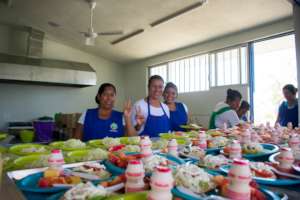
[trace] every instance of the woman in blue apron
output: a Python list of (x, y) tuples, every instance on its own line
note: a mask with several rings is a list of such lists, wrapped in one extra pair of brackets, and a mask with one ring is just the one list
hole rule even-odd
[(163, 92), (164, 84), (162, 77), (155, 75), (149, 78), (148, 85), (148, 97), (145, 98), (138, 101), (134, 104), (134, 108), (132, 112), (132, 118), (133, 124), (135, 128), (139, 135), (147, 135), (151, 137), (159, 137), (159, 133), (165, 133), (170, 131), (170, 115), (169, 111), (168, 106), (161, 102), (160, 100), (162, 96)]
[(167, 105), (170, 111), (170, 123), (171, 131), (183, 131), (185, 130), (180, 127), (182, 125), (186, 125), (188, 122), (188, 111), (187, 107), (184, 103), (176, 102), (176, 99), (178, 95), (178, 91), (177, 86), (173, 83), (170, 82), (166, 84), (163, 94), (165, 102)]
[(222, 128), (224, 128), (224, 123), (228, 127), (232, 127), (239, 124), (240, 122), (239, 118), (236, 112), (240, 105), (240, 102), (242, 98), (242, 96), (240, 92), (236, 90), (228, 89), (227, 92), (226, 102), (219, 102), (216, 106), (214, 110), (211, 115), (209, 125), (209, 129)]
[(80, 119), (79, 119), (75, 135), (75, 138), (80, 139), (84, 141), (95, 139), (101, 139), (105, 137), (121, 137), (125, 135), (130, 135), (134, 134), (134, 130), (131, 124), (131, 118), (130, 120), (131, 113), (131, 109), (130, 102), (127, 102), (124, 108), (124, 113), (117, 111), (113, 109), (116, 97), (116, 90), (115, 86), (109, 83), (105, 83), (100, 86), (95, 100), (98, 105), (98, 108), (89, 109), (81, 115)]
[(283, 87), (283, 94), (286, 100), (287, 101), (282, 102), (279, 108), (278, 114), (276, 122), (277, 122), (282, 126), (287, 126), (287, 125), (290, 121), (293, 125), (293, 127), (297, 127), (298, 125), (298, 99), (296, 98), (297, 90), (292, 84), (288, 84)]

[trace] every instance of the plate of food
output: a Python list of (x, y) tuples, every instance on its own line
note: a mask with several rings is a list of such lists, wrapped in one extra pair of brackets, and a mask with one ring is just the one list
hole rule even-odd
[[(250, 167), (253, 178), (256, 182), (261, 184), (268, 185), (279, 186), (296, 185), (300, 184), (300, 179), (297, 180), (297, 179), (286, 178), (282, 177), (276, 173), (277, 172), (273, 170), (273, 167), (263, 162), (250, 162)], [(225, 165), (220, 168), (224, 173), (228, 173), (229, 169), (230, 169), (230, 165)]]
[[(122, 139), (123, 138), (114, 138), (110, 137), (106, 137), (102, 139), (100, 139), (90, 140), (88, 143), (89, 146), (96, 148), (101, 148), (108, 149), (114, 146), (120, 145), (121, 143), (121, 139), (124, 142), (128, 142), (129, 140), (127, 137)], [(136, 139), (134, 139), (130, 140), (133, 141)]]
[(72, 151), (86, 149), (90, 148), (85, 144), (85, 143), (80, 140), (76, 139), (70, 139), (66, 141), (59, 141), (50, 143), (50, 147), (60, 149), (64, 151)]
[(38, 168), (43, 167), (47, 167), (48, 165), (48, 159), (50, 156), (50, 154), (46, 155), (33, 155), (23, 156), (15, 159), (11, 165), (12, 165), (12, 169), (16, 170), (23, 169)]
[(166, 154), (154, 154), (151, 158), (147, 159), (143, 159), (141, 154), (127, 154), (120, 152), (116, 153), (110, 153), (109, 156), (108, 160), (104, 161), (104, 163), (108, 170), (115, 174), (119, 175), (124, 173), (128, 163), (131, 160), (138, 160), (142, 159), (144, 166), (145, 170), (145, 172), (149, 175), (154, 169), (157, 165), (163, 165), (174, 166), (185, 163), (182, 159)]
[(101, 181), (111, 178), (112, 174), (108, 171), (104, 165), (99, 163), (86, 163), (86, 164), (70, 169), (69, 170), (69, 174), (73, 175), (74, 176), (78, 176), (84, 179), (94, 181)]
[[(172, 190), (173, 195), (177, 197), (181, 198), (185, 200), (191, 200), (214, 199), (222, 199), (222, 197), (226, 196), (226, 193), (229, 182), (229, 180), (225, 177), (218, 175), (218, 173), (212, 173), (211, 171), (207, 172), (200, 168), (195, 165), (182, 165), (179, 171), (175, 172), (175, 186)], [(269, 190), (263, 189), (257, 185), (253, 180), (250, 185), (251, 189), (251, 199), (271, 200), (280, 200), (279, 196)]]
[(130, 145), (139, 145), (140, 143), (140, 137), (138, 136), (134, 136), (130, 137), (122, 137), (120, 138), (120, 142), (121, 144)]
[(147, 197), (148, 193), (146, 192), (138, 192), (134, 193), (131, 193), (119, 195), (109, 196), (111, 197), (106, 198), (106, 200), (138, 200), (136, 199), (141, 200), (147, 200)]
[(220, 167), (226, 165), (228, 165), (230, 161), (225, 156), (220, 154), (221, 155), (207, 155), (201, 160), (199, 160), (198, 164), (199, 166), (207, 169), (212, 170), (220, 171)]
[(200, 126), (196, 124), (192, 123), (191, 124), (183, 125), (182, 125), (179, 127), (187, 130), (199, 130), (203, 128), (203, 127)]
[[(279, 148), (277, 145), (269, 144), (262, 143), (264, 144), (256, 143), (248, 143), (250, 144), (246, 144), (242, 145), (242, 149), (243, 157), (244, 158), (251, 160), (255, 159), (259, 159), (262, 157), (266, 157), (277, 152), (279, 149)], [(225, 155), (229, 155), (229, 148), (230, 147), (226, 146), (220, 152)]]
[(48, 146), (39, 144), (16, 144), (18, 145), (13, 145), (13, 146), (9, 148), (9, 153), (11, 153), (20, 156), (32, 155), (49, 154), (50, 152), (50, 148)]
[(82, 182), (82, 180), (79, 176), (75, 176), (68, 174), (62, 174), (60, 171), (52, 169), (48, 169), (43, 172), (32, 174), (20, 180), (16, 183), (19, 188), (23, 191), (29, 192), (44, 193), (50, 193), (62, 191)]
[(65, 161), (68, 163), (82, 162), (87, 161), (102, 160), (107, 159), (108, 155), (108, 152), (100, 148), (95, 148), (91, 149), (87, 149), (74, 151), (67, 152), (65, 157)]
[(122, 195), (116, 195), (114, 192), (118, 191), (124, 188), (125, 184), (124, 184), (126, 180), (125, 175), (121, 175), (119, 176), (115, 176), (112, 178), (108, 180), (104, 181), (100, 181), (100, 184), (93, 182), (79, 183), (67, 191), (60, 192), (52, 195), (47, 198), (46, 200), (72, 200), (77, 199), (94, 200), (98, 200), (109, 199), (118, 196), (124, 196)]
[(76, 185), (67, 191), (61, 192), (50, 196), (45, 200), (72, 200), (76, 199), (95, 200), (101, 200), (105, 199), (111, 194), (108, 190), (103, 187), (94, 185), (93, 183), (89, 182), (85, 183), (80, 183)]
[(119, 152), (117, 151), (128, 153), (139, 153), (141, 150), (139, 145), (130, 145), (120, 144), (122, 145), (117, 145), (109, 148), (109, 152)]
[(205, 154), (205, 150), (202, 149), (197, 146), (187, 146), (185, 147), (181, 150), (179, 152), (179, 156), (185, 158), (189, 158), (193, 160), (197, 160), (196, 161), (200, 159), (204, 158)]

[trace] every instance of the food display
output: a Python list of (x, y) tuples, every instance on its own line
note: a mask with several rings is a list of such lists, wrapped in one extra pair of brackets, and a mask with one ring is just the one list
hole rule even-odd
[(55, 186), (56, 184), (60, 184), (75, 185), (81, 183), (82, 179), (78, 176), (69, 175), (61, 173), (59, 170), (57, 170), (49, 168), (50, 169), (45, 170), (44, 172), (44, 176), (40, 178), (40, 179), (38, 182), (38, 186), (41, 188), (46, 188)]
[(50, 146), (53, 148), (61, 149), (67, 151), (77, 150), (81, 149), (85, 149), (87, 147), (85, 143), (80, 140), (76, 139), (70, 139), (68, 140), (63, 142), (63, 141), (56, 142), (50, 143)]
[(213, 176), (204, 171), (203, 169), (195, 165), (191, 164), (185, 164), (187, 165), (182, 165), (177, 168), (174, 175), (175, 182), (176, 186), (181, 186), (187, 188), (193, 192), (201, 194), (209, 191), (215, 188), (216, 186), (214, 182), (213, 181)]
[(179, 126), (184, 129), (191, 130), (200, 130), (202, 127), (194, 123), (190, 123), (192, 124), (184, 125)]
[(111, 147), (116, 146), (121, 144), (120, 139), (121, 138), (116, 138), (106, 137), (102, 139), (102, 143), (105, 148), (108, 149)]
[(107, 196), (108, 196), (109, 192), (104, 188), (99, 186), (96, 186), (90, 182), (86, 182), (88, 183), (81, 183), (77, 185), (65, 193), (63, 198), (66, 200), (84, 200), (101, 199)]
[[(107, 137), (103, 139), (95, 140), (85, 143), (76, 139), (52, 143), (48, 145), (27, 146), (19, 147), (17, 152), (7, 151), (15, 157), (10, 157), (10, 170), (16, 170), (32, 168), (50, 167), (43, 171), (26, 177), (21, 181), (26, 186), (18, 185), (21, 190), (36, 193), (44, 193), (48, 192), (59, 195), (59, 199), (80, 199), (89, 200), (117, 198), (127, 192), (138, 195), (138, 191), (147, 191), (144, 196), (149, 195), (155, 199), (161, 199), (165, 194), (168, 199), (180, 198), (184, 200), (193, 200), (203, 196), (209, 197), (213, 195), (234, 199), (233, 192), (239, 192), (239, 187), (246, 191), (251, 200), (261, 200), (274, 199), (269, 197), (270, 190), (266, 194), (259, 184), (263, 184), (275, 186), (300, 184), (300, 179), (295, 169), (297, 164), (294, 150), (299, 150), (296, 145), (299, 141), (298, 135), (288, 129), (269, 129), (265, 127), (239, 126), (228, 129), (203, 131), (178, 132), (161, 134), (162, 138), (132, 137), (113, 138)], [(49, 166), (49, 152), (56, 150), (60, 149), (66, 163), (60, 170)], [(247, 170), (235, 170), (236, 176), (232, 175), (231, 167), (235, 159), (241, 157), (251, 160), (246, 162), (250, 170), (249, 175)], [(266, 162), (269, 156), (276, 152), (273, 148), (284, 141), (293, 149), (281, 148), (281, 153), (276, 156), (276, 162), (270, 163)], [(232, 185), (232, 180), (236, 181), (238, 176), (247, 178), (243, 186), (238, 182)], [(199, 135), (205, 137), (207, 148), (201, 148)], [(142, 168), (131, 167), (127, 172), (129, 163), (140, 163)], [(269, 140), (273, 143), (260, 143), (266, 141), (266, 134), (270, 134)], [(279, 142), (274, 139), (276, 134), (281, 134)], [(162, 188), (168, 184), (168, 195)], [(257, 160), (251, 158), (251, 156), (258, 156)], [(209, 152), (210, 149), (217, 149), (217, 151)], [(175, 159), (181, 160), (178, 156), (182, 157), (182, 163)], [(267, 154), (266, 158), (259, 157)], [(287, 140), (282, 138), (288, 135)], [(250, 182), (249, 188), (245, 186)], [(169, 176), (164, 175), (167, 171)], [(231, 151), (233, 157), (229, 156)], [(220, 173), (228, 175), (221, 176)], [(137, 182), (142, 184), (136, 185)], [(185, 141), (183, 143), (177, 141)], [(198, 141), (197, 145), (194, 141)]]
[(252, 143), (243, 144), (242, 147), (242, 152), (245, 154), (255, 154), (262, 153), (264, 150), (263, 146), (259, 143), (250, 142)]
[[(110, 177), (111, 177), (111, 173), (107, 171), (105, 166), (101, 164), (97, 163), (89, 163), (78, 167), (73, 168), (72, 171), (73, 172), (77, 172), (83, 174), (88, 174), (97, 176), (100, 179), (106, 179)], [(75, 174), (77, 173), (72, 173)]]
[(199, 165), (205, 167), (209, 169), (217, 169), (221, 166), (223, 165), (227, 165), (229, 162), (229, 161), (225, 156), (221, 155), (207, 155), (203, 158), (204, 159), (199, 161)]
[(272, 170), (270, 166), (262, 162), (250, 162), (250, 168), (253, 176), (255, 177), (268, 178), (272, 179), (276, 179), (276, 175), (275, 174)]
[(139, 159), (141, 159), (141, 155), (140, 154), (132, 155), (126, 155), (125, 153), (121, 152), (118, 152), (114, 153), (109, 153), (108, 160), (112, 163), (118, 167), (122, 168), (126, 168), (129, 161)]
[(17, 144), (19, 145), (14, 145), (9, 148), (8, 152), (19, 156), (32, 155), (46, 154), (50, 153), (50, 150), (48, 146), (39, 144)]
[(212, 137), (209, 139), (208, 139), (207, 143), (207, 147), (210, 148), (214, 148), (223, 147), (227, 145), (229, 141), (226, 137), (220, 136), (215, 136), (217, 137)]
[(154, 155), (147, 158), (142, 159), (143, 161), (145, 172), (148, 173), (153, 172), (155, 168), (156, 167), (160, 165), (166, 166), (168, 165), (168, 161), (167, 158), (164, 157), (159, 155)]
[(180, 155), (184, 157), (188, 157), (196, 159), (202, 159), (205, 155), (205, 151), (197, 146), (191, 146), (193, 147), (188, 146), (184, 148), (183, 149), (180, 153)]

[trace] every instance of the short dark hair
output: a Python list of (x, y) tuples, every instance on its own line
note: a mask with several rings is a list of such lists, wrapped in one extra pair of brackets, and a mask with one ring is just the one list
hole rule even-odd
[(116, 94), (116, 88), (113, 84), (109, 83), (105, 83), (101, 84), (98, 90), (98, 92), (95, 98), (96, 103), (99, 104), (101, 103), (98, 101), (97, 95), (100, 95), (101, 96), (107, 88), (112, 88), (115, 94)]
[(241, 103), (239, 110), (240, 109), (245, 109), (249, 110), (250, 109), (250, 105), (247, 101), (243, 100)]
[(283, 90), (287, 90), (294, 95), (296, 94), (298, 90), (295, 86), (291, 84), (288, 84), (284, 86), (283, 89)]
[(226, 101), (235, 101), (237, 99), (242, 99), (242, 96), (240, 92), (236, 90), (230, 89), (230, 88), (227, 90), (227, 94)]
[(148, 89), (150, 87), (151, 83), (155, 80), (161, 80), (164, 84), (164, 80), (161, 76), (157, 75), (154, 75), (150, 77), (148, 81)]
[(164, 90), (164, 92), (162, 93), (164, 93), (170, 88), (174, 89), (176, 91), (176, 95), (178, 95), (178, 89), (176, 85), (172, 82), (168, 82), (165, 87)]

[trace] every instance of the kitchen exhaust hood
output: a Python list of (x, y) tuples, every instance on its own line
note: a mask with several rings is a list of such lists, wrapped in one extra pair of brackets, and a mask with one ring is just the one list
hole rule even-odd
[(96, 85), (97, 81), (96, 71), (87, 63), (49, 59), (41, 58), (42, 52), (44, 33), (38, 30), (28, 27), (17, 28), (13, 27), (9, 30), (11, 30), (10, 46), (12, 50), (8, 54), (4, 53), (0, 53), (0, 82), (19, 83), (40, 84), (53, 85), (74, 86), (83, 87)]

